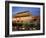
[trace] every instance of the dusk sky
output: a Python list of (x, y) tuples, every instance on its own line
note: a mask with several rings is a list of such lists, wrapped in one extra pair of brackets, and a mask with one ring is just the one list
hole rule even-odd
[(32, 13), (33, 16), (39, 16), (40, 14), (40, 8), (30, 7), (12, 7), (12, 15), (16, 15), (14, 14), (25, 11), (30, 11), (28, 12)]

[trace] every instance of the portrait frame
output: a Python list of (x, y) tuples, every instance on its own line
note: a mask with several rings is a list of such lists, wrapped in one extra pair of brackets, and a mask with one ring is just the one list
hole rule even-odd
[[(5, 1), (5, 37), (12, 37), (25, 36), (29, 36), (40, 35), (44, 35), (45, 33), (45, 11), (44, 13), (45, 9), (44, 6), (45, 8), (44, 3), (31, 2), (25, 2), (13, 1)], [(42, 23), (43, 21), (42, 32), (41, 33), (37, 33), (27, 34), (29, 33), (25, 34), (15, 34), (11, 35), (9, 31), (10, 29), (10, 25), (9, 27), (10, 24), (9, 19), (10, 21), (9, 17), (10, 19), (10, 14), (9, 13), (10, 9), (8, 8), (10, 8), (10, 4), (17, 4), (30, 5), (37, 5), (42, 6), (43, 10), (42, 8), (43, 12), (42, 10), (43, 14), (42, 16), (43, 18)]]

